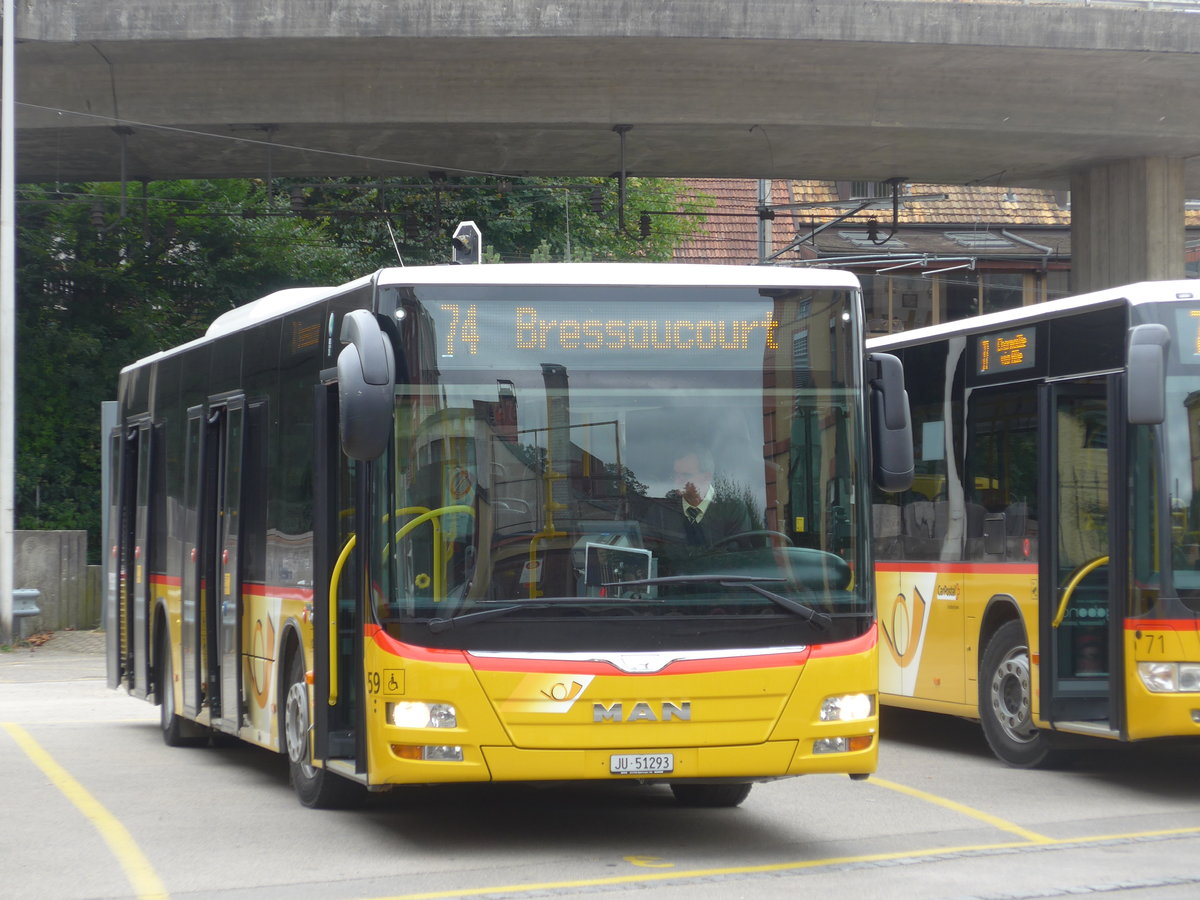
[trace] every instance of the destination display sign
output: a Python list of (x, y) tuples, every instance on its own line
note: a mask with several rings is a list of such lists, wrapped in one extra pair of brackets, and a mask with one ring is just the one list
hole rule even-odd
[(450, 357), (463, 353), (472, 356), (479, 352), (481, 342), (499, 339), (516, 351), (556, 352), (581, 350), (634, 352), (641, 351), (682, 351), (713, 350), (744, 351), (764, 344), (768, 350), (777, 350), (776, 331), (779, 324), (769, 309), (750, 316), (712, 315), (713, 309), (691, 317), (685, 312), (680, 316), (630, 315), (572, 316), (568, 308), (555, 311), (529, 306), (515, 306), (498, 317), (494, 311), (486, 328), (481, 322), (482, 317), (477, 304), (441, 303), (439, 309), (445, 321), (442, 330), (443, 356)]
[(1031, 368), (1036, 364), (1036, 331), (1032, 326), (1025, 329), (1001, 332), (978, 337), (976, 357), (977, 362), (976, 375), (990, 375), (1005, 371), (1026, 369)]
[(1180, 362), (1186, 364), (1200, 363), (1200, 309), (1186, 307), (1176, 310), (1176, 332), (1178, 338), (1175, 342)]

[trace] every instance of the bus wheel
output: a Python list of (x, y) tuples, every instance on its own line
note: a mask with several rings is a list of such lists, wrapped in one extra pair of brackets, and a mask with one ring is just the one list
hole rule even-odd
[(752, 783), (740, 783), (728, 784), (724, 783), (710, 784), (672, 783), (670, 786), (677, 802), (681, 805), (690, 807), (727, 808), (739, 806), (751, 792)]
[(1059, 756), (1050, 747), (1051, 736), (1037, 728), (1032, 722), (1032, 678), (1028, 645), (1020, 621), (1011, 621), (1000, 627), (989, 642), (984, 654), (980, 680), (980, 717), (986, 740), (996, 757), (1011, 766), (1022, 768), (1046, 767), (1053, 764)]
[(159, 653), (158, 682), (156, 689), (160, 703), (160, 725), (165, 745), (173, 747), (186, 746), (195, 746), (205, 741), (207, 737), (207, 730), (183, 718), (176, 714), (171, 647), (165, 631), (159, 641)]
[(290, 666), (283, 725), (289, 764), (290, 780), (300, 802), (306, 807), (320, 809), (343, 808), (359, 805), (365, 798), (366, 792), (360, 785), (312, 765), (309, 735), (309, 705), (308, 690), (301, 656), (298, 652), (293, 658)]

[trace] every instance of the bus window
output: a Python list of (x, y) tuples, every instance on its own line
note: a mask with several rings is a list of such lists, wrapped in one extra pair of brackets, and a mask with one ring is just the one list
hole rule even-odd
[(1038, 502), (1037, 455), (1038, 442), (1036, 385), (1023, 385), (993, 389), (977, 389), (971, 393), (967, 421), (967, 499), (972, 513), (968, 522), (973, 526), (967, 542), (968, 559), (1032, 561), (1037, 558)]

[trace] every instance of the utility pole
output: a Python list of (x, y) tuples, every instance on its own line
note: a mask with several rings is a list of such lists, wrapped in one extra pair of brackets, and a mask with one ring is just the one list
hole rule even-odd
[(13, 618), (15, 415), (15, 244), (14, 65), (15, 28), (13, 0), (3, 0), (2, 69), (0, 73), (0, 211), (0, 643), (12, 644), (14, 635)]

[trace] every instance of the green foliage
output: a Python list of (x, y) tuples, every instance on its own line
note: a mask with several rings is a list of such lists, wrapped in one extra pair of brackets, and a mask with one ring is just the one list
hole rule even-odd
[[(300, 285), (340, 284), (387, 265), (449, 262), (449, 236), (459, 221), (474, 220), (484, 233), (487, 261), (616, 259), (668, 260), (679, 242), (699, 229), (711, 202), (681, 199), (681, 182), (631, 178), (627, 186), (626, 231), (617, 230), (617, 187), (606, 179), (530, 179), (503, 183), (477, 178), (440, 181), (333, 179), (318, 184), (277, 181), (270, 192), (261, 181), (178, 181), (131, 185), (97, 184), (23, 186), (17, 197), (17, 527), (23, 529), (87, 529), (93, 559), (97, 558), (100, 527), (99, 403), (114, 398), (119, 368), (140, 358), (198, 337), (216, 315), (273, 291)], [(653, 216), (651, 234), (641, 238), (637, 225), (643, 211), (685, 213)]]

